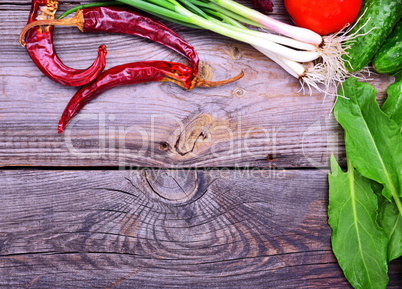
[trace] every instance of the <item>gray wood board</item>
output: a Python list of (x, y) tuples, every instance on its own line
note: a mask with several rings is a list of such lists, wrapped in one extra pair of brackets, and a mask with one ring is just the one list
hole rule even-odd
[[(189, 287), (236, 288), (240, 287), (277, 288), (348, 288), (348, 284), (336, 262), (330, 247), (330, 229), (327, 223), (327, 193), (326, 170), (289, 170), (279, 171), (257, 170), (201, 170), (72, 171), (9, 170), (0, 172), (2, 208), (0, 214), (0, 285), (9, 288), (78, 288)], [(390, 264), (390, 288), (400, 288), (402, 263), (400, 259)]]

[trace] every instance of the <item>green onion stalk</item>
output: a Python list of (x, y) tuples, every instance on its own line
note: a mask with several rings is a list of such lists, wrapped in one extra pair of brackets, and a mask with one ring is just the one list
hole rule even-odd
[[(313, 31), (287, 24), (231, 0), (116, 0), (108, 3), (119, 3), (129, 5), (166, 20), (186, 26), (210, 30), (214, 32), (251, 45), (274, 61), (291, 75), (299, 80), (303, 89), (306, 85), (311, 93), (313, 87), (319, 91), (329, 92), (332, 86), (336, 87), (351, 75), (346, 69), (342, 57), (347, 48), (342, 45), (345, 41), (357, 36), (357, 35), (346, 36), (348, 31), (338, 33), (323, 37)], [(62, 16), (72, 12), (77, 8), (73, 8)], [(248, 27), (255, 27), (258, 29), (252, 29)]]

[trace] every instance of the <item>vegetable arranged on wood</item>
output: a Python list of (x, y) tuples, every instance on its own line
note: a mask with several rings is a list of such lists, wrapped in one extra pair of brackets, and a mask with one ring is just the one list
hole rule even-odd
[(284, 0), (285, 7), (297, 26), (309, 29), (321, 35), (326, 35), (330, 33), (338, 32), (347, 26), (352, 24), (356, 19), (361, 7), (361, 0)]
[[(402, 216), (398, 202), (390, 202), (383, 200), (380, 204), (379, 215), (378, 219), (380, 224), (384, 229), (387, 234), (389, 239), (388, 252), (388, 260), (390, 261), (399, 257), (402, 256)], [(399, 130), (402, 134), (402, 71), (395, 75), (395, 82), (388, 87), (387, 92), (387, 98), (381, 108), (382, 111), (392, 120), (396, 122), (399, 127)], [(402, 172), (400, 172), (400, 185), (402, 187)], [(380, 200), (385, 198), (383, 196), (379, 196)]]
[(328, 221), (332, 229), (331, 241), (332, 245), (332, 249), (346, 277), (354, 288), (385, 288), (389, 280), (387, 274), (388, 269), (387, 262), (387, 249), (388, 239), (386, 234), (383, 230), (377, 223), (377, 216), (378, 204), (377, 197), (372, 190), (370, 180), (361, 176), (354, 168), (351, 162), (348, 160), (348, 170), (345, 174), (336, 162), (335, 158), (331, 156), (331, 173), (328, 178), (330, 189), (328, 213), (330, 217)]
[(186, 57), (193, 70), (194, 74), (198, 75), (198, 69), (199, 59), (197, 54), (193, 47), (175, 32), (163, 24), (137, 12), (125, 8), (117, 7), (85, 7), (78, 10), (73, 18), (69, 18), (45, 20), (40, 20), (29, 23), (20, 33), (20, 43), (24, 46), (24, 35), (34, 27), (41, 25), (49, 25), (76, 26), (80, 31), (88, 33), (95, 32), (102, 32), (128, 34), (143, 37), (168, 47)]
[[(393, 31), (388, 37), (384, 43), (376, 54), (373, 60), (373, 66), (375, 70), (379, 73), (385, 73), (391, 75), (398, 72), (402, 70), (402, 21), (400, 21)], [(400, 8), (402, 11), (402, 6)]]
[(329, 176), (329, 223), (333, 231), (331, 239), (333, 251), (346, 277), (355, 288), (386, 288), (388, 281), (386, 274), (388, 262), (402, 255), (402, 134), (400, 130), (402, 123), (397, 123), (393, 116), (399, 114), (392, 108), (398, 105), (397, 99), (401, 98), (401, 90), (388, 105), (387, 114), (379, 108), (375, 98), (376, 92), (374, 88), (366, 83), (358, 82), (356, 78), (350, 78), (340, 87), (339, 94), (343, 97), (338, 97), (334, 109), (335, 117), (345, 130), (345, 141), (348, 172), (343, 174), (333, 157), (331, 161), (331, 168), (332, 172)]
[[(88, 69), (73, 69), (64, 65), (57, 55), (52, 42), (53, 26), (45, 25), (43, 26), (35, 27), (29, 31), (26, 36), (26, 48), (30, 56), (38, 68), (49, 78), (58, 83), (69, 86), (81, 86), (95, 79), (102, 71), (105, 66), (106, 49), (104, 45), (101, 45), (98, 50), (98, 57)], [(28, 24), (38, 20), (44, 21), (53, 19), (58, 6), (58, 0), (33, 0), (29, 17)]]
[(209, 81), (201, 79), (194, 75), (194, 70), (183, 64), (164, 61), (145, 61), (143, 62), (131, 63), (117, 66), (105, 71), (94, 81), (82, 87), (72, 98), (65, 109), (59, 123), (58, 132), (61, 133), (70, 120), (77, 114), (82, 107), (102, 93), (117, 86), (153, 81), (164, 82), (169, 81), (189, 90), (197, 86), (207, 87), (223, 85), (240, 79), (243, 75), (242, 73), (233, 78), (221, 81)]
[(66, 12), (76, 11), (75, 17), (63, 19), (42, 19), (29, 22), (20, 34), (20, 45), (25, 45), (25, 35), (38, 27), (53, 25), (70, 26), (77, 26), (82, 32), (104, 32), (128, 34), (143, 37), (166, 46), (186, 57), (191, 67), (178, 63), (163, 61), (157, 61), (135, 62), (121, 65), (111, 68), (99, 75), (91, 82), (81, 88), (73, 97), (67, 106), (61, 118), (59, 126), (59, 134), (63, 131), (69, 120), (86, 104), (103, 92), (117, 86), (152, 81), (169, 81), (189, 90), (200, 86), (204, 87), (219, 86), (238, 80), (243, 76), (243, 72), (232, 78), (220, 81), (207, 81), (198, 77), (199, 58), (194, 48), (176, 33), (165, 25), (137, 12), (119, 7), (102, 7), (105, 2), (86, 5), (82, 5)]
[[(334, 108), (334, 113), (337, 120), (346, 131), (345, 137), (346, 149), (349, 158), (351, 158), (354, 167), (364, 176), (381, 183), (384, 187), (382, 194), (389, 200), (395, 199), (402, 196), (402, 191), (400, 185), (400, 173), (402, 170), (402, 137), (398, 126), (395, 121), (390, 120), (380, 109), (375, 99), (376, 92), (373, 87), (368, 84), (360, 83), (355, 79), (351, 78), (342, 86), (344, 91), (340, 93), (348, 99), (339, 97)], [(401, 206), (401, 215), (402, 213), (402, 204)]]
[(353, 28), (349, 33), (352, 35), (354, 34), (361, 35), (352, 40), (346, 41), (346, 53), (343, 57), (347, 70), (351, 72), (359, 71), (368, 65), (393, 29), (400, 20), (402, 16), (402, 0), (366, 0), (362, 6), (358, 23)]
[[(206, 29), (252, 45), (260, 51), (276, 62), (290, 74), (300, 80), (301, 84), (309, 87), (314, 87), (321, 91), (328, 91), (330, 86), (345, 80), (350, 74), (345, 68), (341, 57), (344, 52), (341, 43), (349, 38), (340, 34), (336, 34), (323, 37), (310, 30), (283, 23), (255, 10), (242, 5), (232, 0), (119, 0), (117, 1), (134, 7), (167, 20), (184, 25)], [(259, 31), (248, 28), (244, 24), (258, 27)], [(276, 32), (274, 34), (260, 28), (267, 28)], [(325, 84), (323, 90), (319, 84)]]

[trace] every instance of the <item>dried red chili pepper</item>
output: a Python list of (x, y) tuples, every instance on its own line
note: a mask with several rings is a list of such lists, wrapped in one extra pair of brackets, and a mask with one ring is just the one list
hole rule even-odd
[(194, 76), (198, 74), (198, 68), (199, 60), (198, 55), (193, 47), (188, 42), (183, 39), (174, 31), (165, 25), (138, 12), (120, 7), (91, 7), (83, 9), (84, 24), (83, 27), (83, 32), (106, 32), (128, 34), (143, 37), (168, 47), (187, 58), (188, 62), (193, 69)]
[[(39, 69), (49, 78), (58, 83), (69, 86), (81, 86), (95, 79), (102, 71), (105, 66), (106, 48), (103, 44), (98, 48), (98, 54), (97, 58), (89, 68), (79, 70), (70, 68), (64, 65), (57, 55), (52, 42), (53, 30), (53, 26), (46, 26), (38, 26), (28, 31), (25, 40), (26, 44), (26, 48), (30, 56)], [(32, 0), (30, 15), (28, 20), (28, 24), (40, 20), (38, 21), (53, 20), (58, 6), (58, 0)]]
[(193, 76), (193, 70), (184, 64), (164, 61), (147, 61), (143, 62), (138, 62), (121, 65), (112, 68), (105, 71), (94, 81), (84, 86), (77, 91), (68, 104), (61, 117), (58, 127), (58, 132), (61, 133), (69, 122), (85, 105), (105, 91), (120, 85), (126, 85), (144, 82), (159, 81), (157, 82), (169, 81), (189, 90), (196, 86), (201, 86), (206, 87), (223, 85), (238, 80), (243, 76), (243, 72), (232, 78), (221, 81), (211, 81), (203, 80)]
[(54, 20), (38, 21), (29, 24), (21, 31), (20, 38), (21, 46), (24, 42), (23, 38), (25, 32), (36, 25), (52, 25), (75, 26), (83, 32), (105, 32), (127, 34), (143, 37), (168, 47), (186, 57), (193, 70), (194, 75), (198, 75), (198, 67), (199, 59), (195, 49), (175, 32), (163, 24), (152, 19), (137, 12), (120, 7), (87, 7), (76, 11), (75, 17)]

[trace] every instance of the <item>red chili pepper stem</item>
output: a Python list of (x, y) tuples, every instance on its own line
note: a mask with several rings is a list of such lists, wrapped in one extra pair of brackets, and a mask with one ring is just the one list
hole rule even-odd
[(32, 28), (38, 26), (50, 25), (55, 26), (75, 26), (82, 31), (83, 31), (84, 21), (83, 15), (83, 11), (78, 9), (76, 13), (73, 18), (54, 19), (36, 20), (27, 24), (21, 31), (20, 34), (19, 38), (19, 42), (24, 48), (26, 44), (25, 39), (25, 37), (26, 33)]
[(244, 76), (244, 72), (242, 70), (239, 74), (231, 78), (219, 81), (211, 81), (203, 79), (200, 79), (197, 75), (194, 79), (190, 88), (186, 90), (190, 90), (194, 88), (195, 87), (204, 87), (208, 88), (209, 87), (213, 87), (222, 86), (238, 80), (242, 78)]

